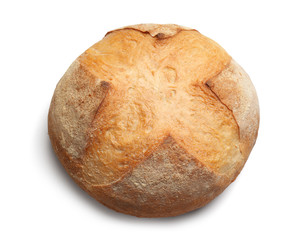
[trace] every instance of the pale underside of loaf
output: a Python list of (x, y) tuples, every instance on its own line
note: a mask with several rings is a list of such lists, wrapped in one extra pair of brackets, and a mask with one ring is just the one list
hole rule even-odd
[(175, 25), (137, 25), (113, 31), (107, 34), (105, 38), (91, 47), (74, 62), (56, 87), (49, 113), (49, 133), (54, 148), (59, 158), (69, 173), (78, 184), (100, 202), (118, 211), (139, 216), (156, 217), (177, 215), (201, 207), (210, 201), (226, 188), (236, 177), (244, 165), (253, 146), (257, 135), (259, 112), (255, 90), (247, 74), (219, 45), (194, 30), (188, 29)]

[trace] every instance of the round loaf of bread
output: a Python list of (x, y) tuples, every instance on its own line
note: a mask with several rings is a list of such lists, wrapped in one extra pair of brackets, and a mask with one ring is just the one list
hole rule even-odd
[(176, 216), (201, 207), (205, 205), (217, 196), (237, 177), (244, 165), (256, 141), (259, 123), (259, 108), (256, 92), (246, 72), (216, 43), (195, 30), (175, 25), (140, 24), (108, 32), (103, 39), (91, 47), (75, 60), (59, 82), (53, 95), (48, 117), (48, 131), (55, 152), (68, 173), (78, 185), (99, 202), (116, 211), (141, 217), (159, 217)]

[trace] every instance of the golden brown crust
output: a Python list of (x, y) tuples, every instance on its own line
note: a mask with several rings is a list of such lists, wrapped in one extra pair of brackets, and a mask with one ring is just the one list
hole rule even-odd
[(134, 165), (143, 160), (160, 142), (167, 133), (174, 134), (175, 139), (194, 156), (216, 171), (229, 175), (233, 175), (233, 169), (239, 158), (237, 125), (231, 112), (223, 106), (213, 94), (203, 83), (223, 70), (230, 61), (231, 57), (216, 43), (195, 31), (181, 31), (170, 38), (160, 40), (140, 31), (127, 28), (114, 31), (86, 51), (78, 60), (83, 65), (97, 78), (106, 79), (111, 85), (110, 91), (94, 121), (84, 158), (85, 177), (87, 181), (102, 184), (107, 184), (118, 179)]
[(226, 188), (236, 177), (242, 169), (256, 138), (258, 104), (249, 79), (243, 71), (219, 45), (196, 31), (175, 25), (160, 25), (151, 24), (131, 26), (108, 33), (104, 39), (91, 47), (72, 64), (57, 86), (51, 104), (49, 114), (49, 133), (54, 150), (67, 171), (80, 186), (100, 202), (118, 211), (142, 217), (161, 217), (178, 215), (202, 206), (206, 204)]

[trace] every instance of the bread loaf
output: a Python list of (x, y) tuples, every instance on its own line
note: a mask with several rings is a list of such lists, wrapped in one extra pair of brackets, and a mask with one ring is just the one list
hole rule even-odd
[(48, 131), (55, 152), (68, 173), (80, 187), (98, 201), (116, 211), (141, 217), (159, 217), (176, 216), (201, 207), (205, 205), (217, 196), (237, 177), (244, 165), (256, 141), (259, 123), (259, 108), (256, 92), (246, 72), (216, 43), (195, 30), (175, 25), (140, 24), (108, 32), (102, 40), (91, 47), (75, 60), (59, 82), (53, 95), (48, 117)]

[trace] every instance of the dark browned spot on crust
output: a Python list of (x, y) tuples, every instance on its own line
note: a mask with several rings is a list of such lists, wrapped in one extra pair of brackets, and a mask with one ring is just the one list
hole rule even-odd
[(162, 39), (166, 38), (166, 35), (163, 33), (159, 33), (155, 36), (157, 37), (155, 38)]
[(107, 206), (117, 211), (130, 214), (141, 217), (162, 217), (178, 215), (198, 208), (206, 204), (222, 192), (229, 183), (226, 177), (217, 175), (206, 167), (177, 144), (175, 140), (169, 135), (160, 146), (151, 155), (141, 162), (132, 170), (117, 182), (110, 185), (102, 186), (96, 185), (89, 188), (92, 196)]

